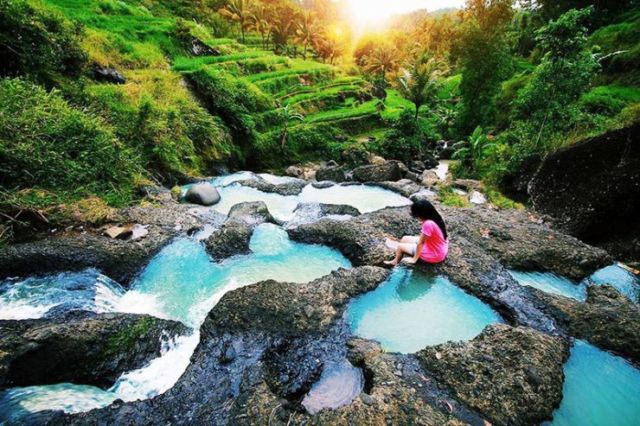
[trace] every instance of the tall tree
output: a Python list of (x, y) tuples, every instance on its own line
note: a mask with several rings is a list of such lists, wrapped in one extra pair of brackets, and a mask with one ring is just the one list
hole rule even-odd
[(507, 28), (513, 14), (512, 0), (468, 0), (463, 16), (464, 21), (459, 28), (452, 49), (452, 53), (462, 71), (462, 79), (460, 87), (462, 98), (460, 113), (458, 118), (457, 127), (461, 133), (467, 134), (479, 125), (488, 125), (492, 124), (495, 111), (494, 106), (494, 97), (499, 91), (501, 82), (508, 76), (511, 58), (506, 38)]
[(441, 78), (446, 69), (443, 63), (434, 58), (423, 55), (414, 62), (410, 68), (403, 68), (400, 73), (397, 83), (397, 87), (402, 96), (413, 103), (415, 106), (415, 120), (418, 121), (420, 107), (424, 105), (436, 105), (438, 98), (438, 92), (441, 86)]
[(232, 21), (238, 22), (240, 28), (242, 44), (245, 42), (245, 32), (251, 21), (252, 10), (254, 5), (254, 0), (228, 0), (227, 4), (217, 12), (222, 16)]
[(365, 60), (364, 71), (375, 76), (381, 84), (384, 89), (387, 85), (387, 75), (398, 70), (400, 63), (400, 53), (394, 47), (389, 44), (383, 44), (382, 46), (376, 47)]
[(306, 59), (308, 47), (313, 44), (314, 38), (318, 36), (320, 30), (316, 16), (313, 12), (307, 11), (303, 11), (297, 23), (295, 38), (298, 43), (302, 44), (303, 48), (303, 57)]
[(273, 9), (262, 3), (258, 3), (253, 8), (250, 17), (251, 24), (250, 28), (260, 34), (263, 48), (268, 48), (268, 41), (270, 38), (272, 29)]

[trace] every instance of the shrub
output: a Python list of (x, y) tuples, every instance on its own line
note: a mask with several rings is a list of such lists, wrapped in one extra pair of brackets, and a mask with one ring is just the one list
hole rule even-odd
[(123, 146), (106, 126), (97, 117), (72, 107), (55, 91), (48, 93), (40, 87), (28, 82), (17, 79), (7, 79), (0, 82), (0, 126), (0, 185), (6, 188), (24, 188), (37, 187), (45, 189), (87, 194), (101, 194), (105, 192), (114, 192), (114, 188), (122, 188), (125, 193), (135, 173), (142, 172), (136, 164), (137, 159), (132, 151)]
[(386, 158), (407, 161), (421, 157), (425, 150), (425, 139), (424, 135), (415, 119), (414, 111), (404, 110), (400, 115), (399, 119), (394, 123), (392, 130), (385, 135), (380, 141), (373, 145), (376, 152)]
[(0, 76), (31, 76), (44, 81), (48, 81), (53, 77), (49, 74), (62, 73), (72, 75), (76, 75), (81, 72), (86, 59), (79, 42), (82, 30), (78, 24), (72, 24), (55, 12), (33, 5), (22, 0), (0, 0), (0, 56), (2, 60), (0, 64)]

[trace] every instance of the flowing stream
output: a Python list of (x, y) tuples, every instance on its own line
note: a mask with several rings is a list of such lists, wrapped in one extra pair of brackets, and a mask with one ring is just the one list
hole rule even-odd
[[(177, 238), (154, 257), (135, 280), (128, 291), (95, 269), (20, 279), (10, 279), (0, 282), (0, 319), (40, 318), (73, 309), (107, 312), (143, 313), (182, 322), (194, 329), (193, 333), (163, 343), (162, 355), (142, 368), (123, 374), (109, 390), (67, 383), (7, 389), (0, 393), (0, 424), (40, 410), (56, 409), (71, 413), (107, 406), (117, 399), (128, 401), (153, 397), (171, 388), (188, 366), (190, 358), (199, 341), (199, 329), (207, 314), (228, 291), (269, 279), (288, 282), (309, 282), (339, 268), (351, 268), (349, 261), (337, 251), (327, 247), (291, 242), (282, 227), (266, 224), (256, 228), (250, 243), (251, 254), (231, 257), (220, 263), (212, 262), (200, 240), (207, 235)], [(398, 266), (387, 281), (374, 290), (353, 300), (345, 314), (354, 334), (377, 340), (389, 351), (411, 353), (428, 346), (450, 341), (472, 339), (488, 324), (502, 322), (500, 316), (487, 305), (457, 287), (444, 277), (435, 277)], [(565, 396), (553, 424), (602, 424), (601, 419), (620, 418), (620, 425), (631, 424), (624, 419), (639, 418), (638, 408), (629, 401), (630, 395), (640, 394), (640, 373), (625, 361), (578, 341), (566, 366)], [(273, 215), (282, 221), (299, 220), (294, 212), (299, 203), (308, 202), (351, 205), (366, 213), (386, 207), (408, 205), (410, 200), (384, 189), (362, 185), (334, 186), (322, 189), (306, 186), (299, 196), (284, 196), (263, 192), (236, 184), (240, 180), (255, 178), (255, 173), (245, 172), (213, 179), (212, 183), (220, 189), (221, 202), (212, 208), (224, 214), (235, 204), (248, 201), (264, 201)], [(301, 402), (311, 413), (348, 404), (360, 393), (363, 385), (362, 371), (345, 362), (326, 366), (320, 378)], [(583, 300), (586, 282), (576, 284), (557, 275), (511, 272), (520, 283)], [(638, 281), (617, 265), (595, 272), (587, 281), (599, 284), (609, 282), (634, 301), (638, 301)], [(290, 178), (262, 174), (262, 178), (274, 184), (287, 183)]]
[(589, 277), (578, 283), (556, 274), (548, 272), (535, 272), (509, 271), (514, 278), (522, 285), (534, 287), (545, 292), (575, 299), (581, 301), (585, 301), (587, 296), (587, 285), (603, 285), (607, 284), (611, 285), (621, 293), (632, 301), (638, 303), (640, 296), (640, 278), (618, 265), (611, 265), (597, 271)]

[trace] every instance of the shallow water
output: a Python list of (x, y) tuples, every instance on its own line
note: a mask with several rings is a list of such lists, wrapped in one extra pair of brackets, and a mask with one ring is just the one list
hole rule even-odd
[(310, 414), (315, 414), (324, 409), (333, 409), (350, 404), (361, 392), (364, 386), (364, 377), (361, 369), (355, 367), (345, 360), (340, 363), (326, 365), (319, 379), (312, 387), (302, 401), (302, 404)]
[(572, 350), (570, 357), (564, 368), (565, 378), (562, 403), (554, 414), (554, 419), (550, 424), (556, 426), (635, 426), (640, 424), (640, 371), (623, 359), (601, 350), (585, 342), (577, 340)]
[(487, 305), (457, 287), (444, 277), (432, 277), (418, 271), (396, 267), (390, 279), (375, 290), (356, 299), (349, 306), (346, 317), (354, 333), (362, 337), (379, 341), (385, 350), (404, 353), (412, 353), (429, 346), (451, 341), (467, 341), (478, 335), (489, 324), (502, 322), (500, 316)]
[(536, 288), (544, 292), (558, 295), (582, 301), (586, 300), (586, 286), (576, 283), (569, 279), (553, 273), (547, 272), (525, 272), (509, 270), (510, 273), (519, 284)]
[(577, 283), (565, 277), (549, 272), (533, 272), (509, 271), (516, 281), (522, 285), (531, 286), (546, 292), (572, 298), (581, 301), (585, 301), (587, 296), (586, 289), (588, 285), (601, 285), (610, 284), (622, 294), (634, 302), (638, 303), (640, 292), (640, 279), (625, 269), (617, 265), (611, 265), (597, 271), (589, 277), (579, 283)]
[[(370, 212), (392, 206), (403, 206), (411, 204), (410, 200), (398, 194), (375, 186), (359, 185), (335, 185), (329, 188), (315, 188), (311, 185), (307, 185), (298, 196), (284, 196), (274, 193), (265, 193), (254, 188), (246, 187), (234, 183), (239, 181), (253, 178), (257, 175), (250, 172), (240, 172), (230, 175), (216, 178), (210, 181), (218, 190), (221, 196), (221, 201), (212, 208), (221, 213), (227, 214), (233, 206), (239, 203), (251, 201), (263, 201), (268, 207), (271, 214), (276, 218), (282, 221), (288, 221), (294, 216), (293, 212), (299, 203), (310, 202), (329, 204), (346, 204), (355, 207), (362, 213)], [(268, 181), (275, 184), (286, 183), (292, 178), (263, 174), (258, 175)], [(182, 190), (186, 191), (187, 185)]]
[[(233, 289), (268, 279), (289, 282), (306, 282), (323, 276), (341, 267), (350, 268), (350, 262), (337, 251), (323, 246), (296, 243), (289, 240), (285, 231), (274, 225), (266, 224), (256, 228), (250, 244), (253, 254), (234, 257), (222, 263), (212, 263), (201, 242), (188, 238), (178, 238), (154, 257), (132, 285), (132, 291), (107, 293), (105, 305), (114, 311), (127, 307), (133, 302), (139, 307), (143, 307), (156, 316), (178, 320), (198, 330), (206, 315), (225, 293)], [(12, 415), (49, 408), (59, 408), (69, 412), (76, 412), (108, 405), (117, 398), (127, 401), (149, 398), (164, 392), (173, 386), (188, 366), (190, 357), (199, 341), (197, 330), (193, 335), (179, 337), (173, 342), (168, 342), (163, 349), (163, 355), (143, 368), (123, 374), (108, 392), (94, 387), (69, 384), (10, 389), (0, 396), (0, 422)], [(66, 298), (76, 297), (70, 289), (55, 293), (56, 301), (64, 302)], [(58, 289), (66, 279), (75, 275), (61, 275), (57, 276)], [(29, 305), (30, 300), (27, 293), (25, 301)]]

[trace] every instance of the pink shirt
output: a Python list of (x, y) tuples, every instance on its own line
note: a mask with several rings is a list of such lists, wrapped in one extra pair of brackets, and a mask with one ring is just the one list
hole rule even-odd
[(438, 225), (432, 220), (423, 221), (421, 232), (425, 237), (422, 252), (420, 255), (420, 259), (428, 263), (440, 263), (446, 258), (448, 251), (448, 243), (445, 239), (442, 231)]

